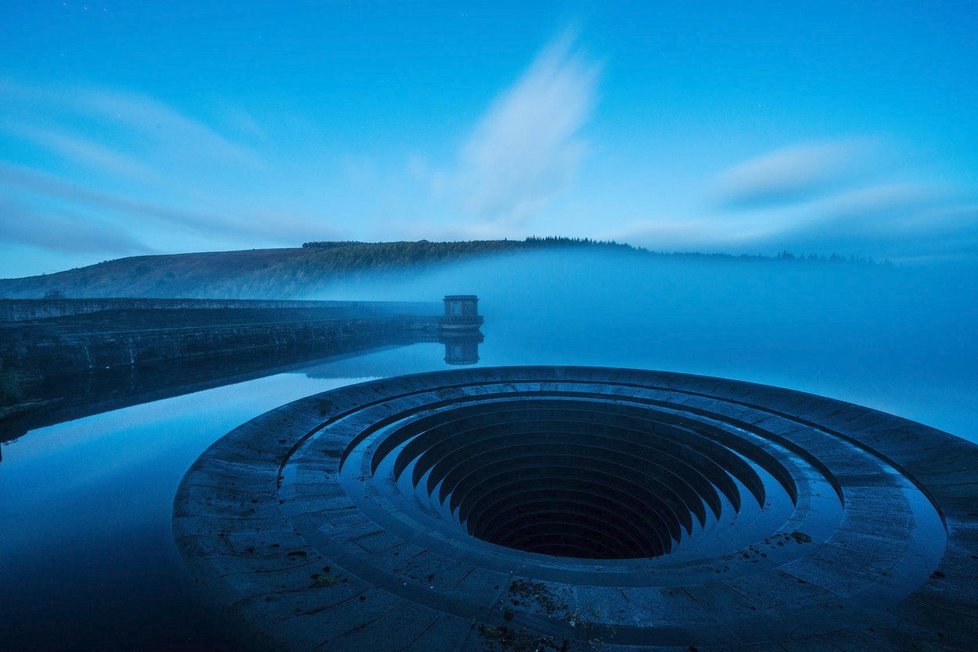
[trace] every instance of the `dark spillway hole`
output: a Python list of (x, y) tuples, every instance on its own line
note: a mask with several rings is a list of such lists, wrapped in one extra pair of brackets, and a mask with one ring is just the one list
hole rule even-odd
[(395, 479), (405, 474), (416, 490), (446, 508), (469, 535), (491, 543), (532, 553), (575, 558), (616, 559), (656, 557), (670, 553), (681, 540), (720, 515), (721, 508), (739, 511), (746, 496), (763, 506), (766, 489), (753, 464), (771, 465), (771, 458), (754, 444), (708, 424), (680, 419), (674, 414), (611, 402), (541, 399), (491, 402), (445, 411), (414, 421), (389, 433), (375, 451), (372, 467), (375, 471), (383, 457), (392, 454)]

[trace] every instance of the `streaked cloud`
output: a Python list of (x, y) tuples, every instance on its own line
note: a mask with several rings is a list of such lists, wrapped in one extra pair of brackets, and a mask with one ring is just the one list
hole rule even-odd
[(80, 135), (67, 133), (58, 129), (47, 129), (25, 124), (8, 124), (2, 126), (3, 131), (44, 148), (62, 158), (78, 162), (91, 168), (122, 176), (145, 181), (159, 181), (160, 177), (158, 173), (136, 157), (117, 150), (89, 138)]
[(719, 204), (725, 208), (758, 208), (794, 202), (810, 198), (852, 178), (870, 160), (873, 150), (871, 141), (842, 140), (838, 141), (796, 144), (759, 155), (722, 171), (716, 181), (714, 192)]
[[(249, 146), (228, 137), (213, 127), (160, 100), (143, 94), (97, 87), (77, 86), (41, 86), (25, 84), (8, 78), (0, 78), (0, 101), (4, 102), (0, 115), (9, 116), (4, 125), (14, 127), (14, 131), (24, 131), (23, 125), (29, 124), (40, 133), (47, 131), (116, 150), (157, 162), (199, 165), (220, 164), (248, 166), (259, 169), (265, 166), (264, 158)], [(224, 110), (228, 122), (234, 121), (238, 127), (244, 122), (250, 131), (260, 130), (260, 126), (243, 110), (229, 107)]]
[[(338, 235), (341, 229), (325, 223), (309, 207), (290, 202), (286, 188), (304, 183), (244, 142), (232, 138), (203, 122), (149, 96), (102, 88), (34, 86), (0, 78), (0, 141), (12, 146), (0, 158), (0, 193), (19, 202), (16, 216), (32, 215), (36, 223), (67, 227), (74, 224), (86, 252), (105, 256), (136, 249), (132, 242), (95, 235), (103, 230), (99, 220), (130, 224), (141, 234), (155, 241), (196, 243), (190, 247), (231, 248), (246, 246), (294, 246), (306, 240)], [(226, 128), (252, 140), (261, 139), (261, 126), (247, 112), (223, 105), (220, 112)], [(14, 225), (7, 229), (10, 238), (25, 239), (29, 227)], [(263, 187), (276, 187), (279, 192), (262, 194)], [(106, 244), (104, 252), (95, 251), (99, 242)]]
[(892, 221), (906, 213), (941, 204), (949, 199), (951, 194), (949, 190), (936, 185), (918, 182), (890, 182), (863, 187), (859, 187), (834, 194), (809, 206), (807, 211), (818, 219), (849, 219), (866, 221), (870, 217), (882, 216)]
[(966, 198), (952, 188), (917, 182), (891, 182), (841, 192), (805, 206), (794, 219), (786, 220), (757, 243), (810, 251), (827, 251), (850, 254), (905, 257), (913, 252), (934, 251), (963, 253), (973, 247), (978, 228), (978, 213), (973, 205), (962, 203)]
[[(140, 94), (101, 89), (75, 89), (69, 96), (70, 105), (117, 128), (121, 128), (139, 134), (159, 152), (183, 158), (192, 157), (204, 160), (258, 167), (263, 167), (263, 159), (249, 147), (231, 140), (200, 121), (186, 115), (158, 100)], [(252, 124), (252, 129), (259, 128)]]
[(268, 137), (268, 133), (251, 114), (240, 107), (230, 106), (224, 109), (222, 116), (223, 121), (226, 126), (234, 131), (264, 142)]
[(129, 198), (97, 190), (68, 181), (53, 175), (23, 167), (0, 162), (0, 186), (38, 195), (43, 199), (55, 199), (84, 205), (103, 211), (108, 211), (131, 217), (161, 221), (187, 228), (194, 231), (220, 229), (227, 226), (218, 218), (200, 213), (185, 211), (168, 206)]
[[(293, 246), (301, 239), (312, 239), (324, 233), (329, 236), (335, 234), (337, 230), (314, 228), (312, 221), (265, 209), (247, 216), (243, 219), (207, 212), (187, 210), (170, 204), (153, 202), (96, 190), (42, 172), (0, 162), (0, 187), (24, 193), (32, 193), (49, 204), (52, 200), (83, 206), (101, 213), (111, 213), (123, 218), (137, 219), (142, 222), (156, 222), (162, 226), (177, 227), (194, 234), (238, 238), (261, 238), (275, 242), (280, 241)], [(78, 216), (79, 223), (86, 218)]]
[(694, 218), (634, 220), (600, 234), (658, 249), (730, 251), (736, 253), (772, 253), (786, 248), (801, 253), (832, 253), (902, 257), (917, 249), (964, 253), (973, 250), (978, 225), (969, 208), (974, 206), (974, 195), (928, 171), (914, 152), (905, 152), (876, 138), (853, 138), (792, 144), (754, 156), (719, 172), (706, 192), (714, 199)]
[(151, 249), (118, 225), (59, 211), (39, 211), (0, 196), (0, 214), (4, 215), (0, 223), (0, 241), (9, 244), (17, 244), (61, 253), (76, 254), (126, 255), (151, 253)]
[(597, 232), (593, 237), (639, 245), (656, 251), (711, 252), (743, 251), (748, 250), (771, 233), (771, 225), (763, 219), (743, 217), (732, 220), (719, 220), (711, 217), (698, 219), (658, 220), (653, 219), (632, 221), (614, 228)]
[(599, 237), (616, 239), (664, 251), (712, 251), (736, 253), (771, 254), (786, 249), (802, 254), (813, 253), (884, 257), (904, 259), (922, 254), (973, 255), (978, 237), (978, 209), (965, 192), (948, 185), (915, 181), (884, 181), (878, 183), (841, 188), (837, 191), (790, 203), (709, 214), (697, 219), (638, 220), (595, 234)]
[(573, 36), (568, 33), (543, 50), (519, 79), (495, 99), (474, 129), (462, 149), (459, 168), (455, 177), (463, 208), (471, 216), (484, 221), (518, 222), (530, 217), (551, 199), (571, 184), (589, 148), (581, 132), (592, 113), (601, 66), (576, 50)]

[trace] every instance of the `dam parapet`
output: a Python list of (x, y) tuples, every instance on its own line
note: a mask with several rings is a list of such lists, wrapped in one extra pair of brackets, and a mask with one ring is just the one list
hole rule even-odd
[(315, 312), (320, 315), (328, 313), (344, 316), (364, 316), (396, 313), (422, 315), (434, 314), (437, 304), (422, 302), (282, 300), (161, 298), (67, 298), (60, 297), (39, 299), (0, 299), (0, 323), (24, 322), (96, 313), (159, 310), (275, 310), (280, 311), (284, 309)]
[(0, 301), (0, 359), (41, 369), (45, 375), (137, 366), (187, 357), (217, 356), (270, 349), (322, 347), (329, 350), (381, 339), (393, 343), (408, 343), (427, 333), (437, 332), (440, 323), (436, 303), (406, 302), (230, 301), (179, 299), (54, 299)]
[(445, 327), (445, 315), (437, 302), (292, 301), (183, 299), (56, 299), (0, 300), (0, 441), (12, 439), (35, 427), (140, 402), (191, 392), (291, 369), (311, 361), (358, 354), (372, 349), (426, 342), (443, 342), (446, 347), (445, 361), (452, 365), (477, 363), (482, 317), (474, 328)]

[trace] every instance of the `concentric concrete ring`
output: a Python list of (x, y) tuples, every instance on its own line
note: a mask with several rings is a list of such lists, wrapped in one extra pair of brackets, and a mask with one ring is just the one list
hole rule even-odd
[(629, 649), (746, 646), (852, 648), (974, 647), (978, 629), (978, 447), (945, 433), (891, 415), (817, 396), (742, 382), (661, 372), (579, 367), (507, 367), (420, 374), (361, 384), (301, 399), (250, 421), (212, 445), (188, 471), (176, 496), (173, 525), (178, 548), (213, 600), (235, 616), (247, 642), (290, 649)]

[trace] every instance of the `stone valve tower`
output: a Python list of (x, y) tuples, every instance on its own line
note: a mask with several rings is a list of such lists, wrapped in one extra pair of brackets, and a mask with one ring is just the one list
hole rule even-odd
[(445, 346), (445, 362), (454, 365), (476, 364), (479, 360), (478, 345), (485, 340), (480, 328), (483, 323), (483, 317), (478, 314), (478, 297), (474, 295), (446, 295), (444, 299), (444, 315), (440, 321), (439, 339)]

